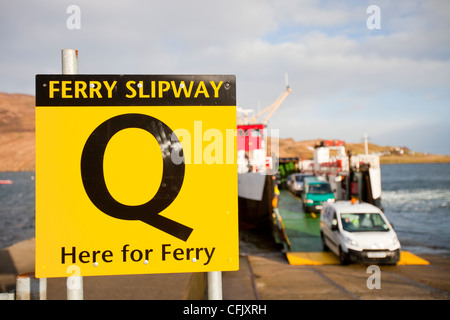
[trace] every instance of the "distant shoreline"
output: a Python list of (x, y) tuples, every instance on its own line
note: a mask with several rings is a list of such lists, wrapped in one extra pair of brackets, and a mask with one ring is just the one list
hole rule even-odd
[(380, 164), (413, 164), (418, 163), (416, 164), (437, 163), (450, 163), (450, 156), (442, 155), (428, 155), (420, 154), (418, 155), (404, 155), (384, 156), (380, 157)]
[[(383, 157), (380, 157), (380, 163), (381, 165), (402, 164), (433, 164), (446, 163), (450, 163), (450, 156), (442, 156), (430, 155), (430, 157), (439, 157), (438, 159), (434, 159), (424, 160), (423, 157), (419, 157), (422, 159), (397, 159), (397, 157), (394, 159), (383, 159)], [(15, 172), (35, 172), (35, 168), (29, 169), (31, 168), (20, 168), (22, 169), (10, 170), (0, 170), (0, 173)]]
[(395, 165), (412, 164), (418, 164), (416, 165), (425, 164), (443, 164), (450, 163), (450, 161), (436, 162), (381, 162), (380, 160), (380, 165)]

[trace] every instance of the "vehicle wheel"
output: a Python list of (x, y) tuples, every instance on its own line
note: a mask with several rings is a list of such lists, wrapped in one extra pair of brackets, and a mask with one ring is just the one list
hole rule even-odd
[(321, 233), (322, 246), (322, 250), (325, 252), (326, 252), (330, 251), (329, 247), (326, 245), (323, 234)]
[(349, 262), (349, 257), (348, 253), (345, 253), (341, 248), (340, 246), (339, 248), (339, 256), (340, 264), (343, 265), (348, 265), (350, 261)]

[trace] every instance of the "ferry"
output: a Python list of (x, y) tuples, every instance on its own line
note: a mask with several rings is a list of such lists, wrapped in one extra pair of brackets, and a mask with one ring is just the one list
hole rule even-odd
[[(280, 94), (274, 103), (248, 120), (248, 114), (254, 110), (238, 108), (237, 143), (238, 190), (238, 198), (240, 223), (242, 227), (252, 227), (270, 226), (270, 218), (272, 214), (272, 200), (274, 197), (274, 180), (278, 167), (278, 159), (271, 147), (271, 144), (267, 146), (268, 136), (268, 131), (267, 124), (269, 119), (287, 97), (291, 91), (286, 74), (286, 90)], [(258, 121), (258, 118), (264, 115), (265, 117), (262, 121)], [(244, 114), (244, 122), (239, 114)]]
[(275, 156), (270, 156), (266, 154), (266, 142), (264, 138), (267, 127), (262, 124), (256, 124), (252, 125), (238, 125), (237, 141), (238, 191), (238, 197), (240, 224), (244, 227), (260, 227), (269, 222), (268, 217), (270, 217), (272, 209), (271, 205), (274, 189), (274, 182), (272, 178), (274, 175), (274, 165), (277, 161)]
[[(303, 171), (309, 172), (326, 180), (330, 185), (336, 200), (349, 200), (352, 198), (375, 205), (381, 209), (381, 174), (379, 156), (375, 154), (368, 154), (367, 147), (365, 154), (352, 155), (347, 153), (345, 149), (345, 142), (341, 140), (323, 140), (320, 144), (314, 148), (313, 161), (305, 165), (300, 165)], [(330, 155), (332, 151), (335, 155)], [(367, 146), (367, 139), (365, 143)]]
[[(238, 189), (239, 214), (241, 226), (257, 227), (272, 223), (273, 203), (275, 196), (275, 187), (285, 188), (285, 182), (288, 175), (294, 173), (307, 173), (321, 178), (329, 183), (336, 200), (349, 200), (353, 198), (372, 204), (382, 209), (381, 202), (381, 176), (379, 155), (368, 154), (367, 139), (365, 140), (366, 148), (365, 154), (355, 155), (347, 154), (344, 140), (323, 140), (315, 147), (312, 160), (301, 160), (297, 158), (278, 158), (273, 151), (269, 138), (267, 124), (268, 120), (291, 92), (286, 76), (286, 88), (272, 105), (257, 114), (248, 121), (248, 115), (254, 110), (238, 108), (237, 143)], [(257, 121), (258, 117), (266, 114), (264, 121)], [(242, 113), (244, 117), (244, 122), (241, 117)]]

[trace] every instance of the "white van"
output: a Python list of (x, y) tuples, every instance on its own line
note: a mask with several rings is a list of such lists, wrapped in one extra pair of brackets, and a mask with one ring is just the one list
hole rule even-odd
[(330, 250), (339, 256), (341, 264), (347, 264), (351, 262), (395, 264), (399, 261), (401, 247), (394, 229), (380, 209), (370, 204), (348, 201), (338, 201), (334, 203), (326, 203), (322, 209), (321, 214), (321, 225), (320, 230), (324, 251)]

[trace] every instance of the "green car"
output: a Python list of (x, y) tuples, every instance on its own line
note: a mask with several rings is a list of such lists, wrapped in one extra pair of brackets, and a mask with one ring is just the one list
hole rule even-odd
[(314, 177), (308, 177), (304, 179), (304, 186), (302, 194), (303, 205), (305, 212), (319, 212), (322, 208), (324, 202), (334, 202), (335, 198), (330, 186), (328, 182), (322, 181)]

